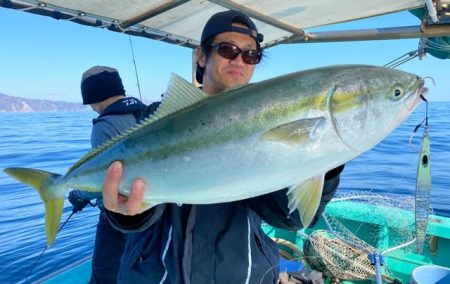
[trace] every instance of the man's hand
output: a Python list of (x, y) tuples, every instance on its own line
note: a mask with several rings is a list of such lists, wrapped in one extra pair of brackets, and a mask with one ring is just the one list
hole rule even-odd
[(110, 211), (124, 215), (128, 215), (132, 216), (141, 213), (149, 208), (149, 206), (143, 206), (143, 198), (145, 190), (145, 183), (143, 179), (137, 177), (132, 186), (131, 192), (129, 197), (119, 194), (119, 187), (122, 175), (123, 168), (120, 162), (117, 161), (112, 163), (108, 170), (106, 178), (103, 187), (103, 199), (104, 207)]
[(79, 211), (82, 211), (89, 203), (90, 205), (90, 200), (88, 199), (84, 199), (81, 195), (79, 190), (73, 190), (69, 192), (68, 201), (72, 204), (73, 208), (73, 213), (75, 213)]

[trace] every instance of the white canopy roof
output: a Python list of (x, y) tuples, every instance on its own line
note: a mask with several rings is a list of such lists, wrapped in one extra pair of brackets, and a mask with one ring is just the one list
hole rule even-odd
[(171, 0), (167, 1), (159, 0), (135, 0), (131, 1), (115, 0), (48, 0), (44, 2), (31, 0), (14, 0), (6, 1), (0, 0), (0, 6), (53, 17), (59, 19), (64, 19), (83, 24), (107, 28), (111, 30), (164, 41), (190, 47), (198, 46), (201, 32), (205, 23), (214, 13), (228, 9), (237, 9), (246, 13), (254, 19), (259, 30), (265, 37), (262, 47), (272, 46), (284, 42), (305, 39), (305, 29), (386, 14), (425, 6), (424, 0), (373, 0), (369, 1), (353, 0), (282, 0), (263, 0), (259, 1), (247, 0), (226, 1), (222, 0)]

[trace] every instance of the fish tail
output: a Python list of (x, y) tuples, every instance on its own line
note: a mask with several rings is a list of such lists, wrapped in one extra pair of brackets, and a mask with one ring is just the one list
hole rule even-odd
[(319, 175), (306, 180), (301, 183), (290, 188), (288, 192), (288, 198), (289, 202), (288, 206), (291, 212), (297, 209), (299, 211), (300, 217), (302, 223), (304, 228), (307, 228), (311, 223), (315, 215), (320, 204), (324, 182), (324, 175)]
[(49, 246), (54, 242), (59, 226), (63, 208), (65, 190), (60, 182), (62, 175), (40, 170), (27, 168), (20, 168), (16, 167), (14, 168), (8, 168), (4, 169), (4, 172), (16, 179), (36, 189), (44, 203), (45, 209), (45, 218), (47, 242)]

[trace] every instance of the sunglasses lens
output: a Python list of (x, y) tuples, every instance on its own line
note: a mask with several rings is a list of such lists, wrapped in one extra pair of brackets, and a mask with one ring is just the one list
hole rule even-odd
[(256, 50), (247, 50), (242, 53), (242, 57), (244, 62), (252, 65), (257, 64), (260, 62), (261, 58), (262, 55), (260, 51)]
[(227, 59), (233, 60), (234, 59), (239, 55), (240, 51), (236, 46), (229, 44), (223, 43), (218, 47), (217, 52), (223, 57)]
[(257, 64), (261, 61), (262, 54), (260, 50), (249, 50), (243, 51), (238, 47), (230, 43), (223, 42), (215, 46), (219, 55), (225, 58), (230, 60), (234, 60), (241, 52), (243, 61), (247, 64), (251, 64), (252, 65)]

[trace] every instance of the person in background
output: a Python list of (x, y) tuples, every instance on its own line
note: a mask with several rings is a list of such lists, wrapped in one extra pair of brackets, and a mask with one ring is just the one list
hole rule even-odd
[[(99, 114), (97, 118), (93, 120), (93, 126), (91, 136), (91, 147), (95, 148), (101, 145), (106, 141), (119, 134), (130, 127), (134, 126), (142, 117), (146, 107), (141, 101), (133, 97), (126, 97), (125, 92), (120, 75), (116, 69), (105, 66), (93, 66), (83, 73), (81, 81), (81, 92), (84, 105), (90, 105), (93, 110)], [(100, 209), (99, 219), (96, 233), (92, 265), (91, 283), (116, 283), (121, 259), (126, 239), (125, 234), (112, 228), (105, 216), (102, 201), (101, 195), (77, 190), (72, 190), (69, 194), (69, 200), (73, 206), (73, 212), (81, 211), (91, 200), (97, 198), (97, 204)]]
[[(244, 200), (219, 204), (193, 205), (160, 204), (150, 208), (142, 208), (142, 197), (146, 189), (151, 191), (151, 180), (136, 179), (132, 186), (130, 197), (121, 196), (118, 191), (123, 165), (119, 162), (114, 162), (109, 168), (103, 189), (103, 194), (106, 216), (114, 227), (128, 235), (119, 275), (118, 283), (277, 283), (279, 279), (279, 256), (277, 246), (261, 229), (262, 220), (273, 226), (294, 231), (303, 228), (298, 212), (289, 213), (286, 188), (272, 193)], [(230, 10), (215, 14), (207, 22), (201, 35), (201, 45), (196, 51), (198, 60), (196, 76), (204, 92), (213, 96), (224, 90), (249, 83), (256, 66), (261, 60), (263, 53), (260, 44), (263, 40), (263, 36), (249, 17), (238, 11)], [(316, 216), (322, 213), (326, 205), (337, 189), (343, 165), (326, 173), (321, 204)]]

